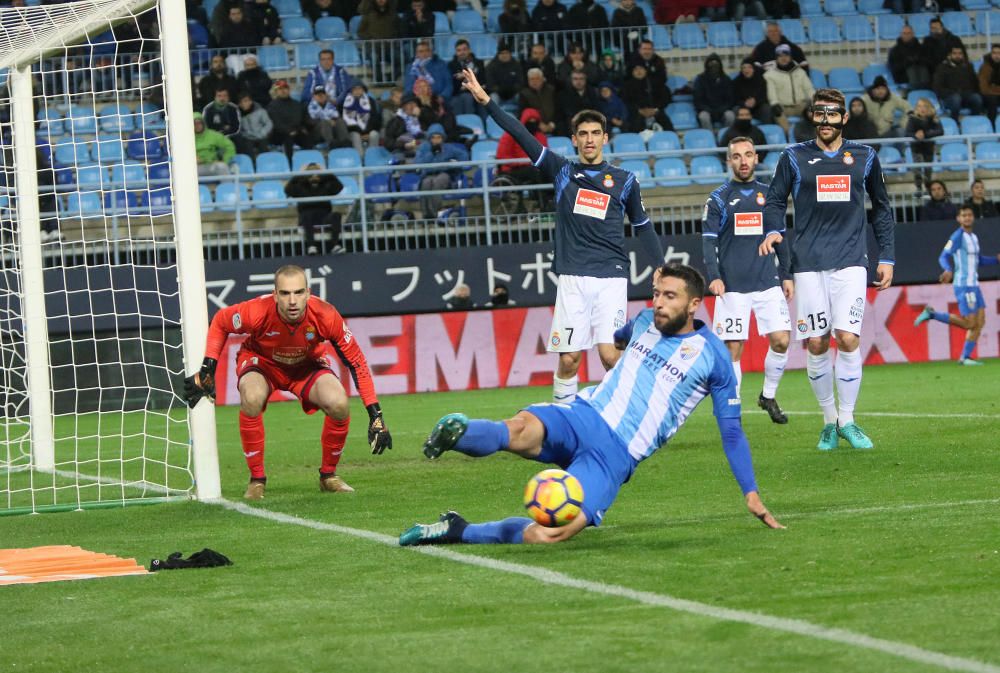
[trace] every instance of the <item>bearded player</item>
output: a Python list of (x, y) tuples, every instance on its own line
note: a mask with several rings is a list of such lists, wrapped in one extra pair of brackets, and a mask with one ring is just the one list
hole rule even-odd
[(217, 312), (210, 325), (203, 363), (199, 371), (184, 381), (184, 397), (191, 408), (204, 396), (214, 401), (216, 365), (229, 334), (244, 334), (248, 336), (237, 355), (236, 362), (240, 400), (239, 428), (242, 446), (250, 473), (250, 481), (243, 498), (250, 500), (263, 499), (267, 479), (264, 467), (265, 434), (262, 416), (271, 393), (277, 389), (296, 395), (307, 415), (322, 410), (326, 415), (321, 436), (322, 456), (319, 478), (320, 490), (326, 492), (354, 492), (336, 472), (349, 429), (349, 402), (347, 393), (332, 369), (333, 351), (348, 368), (369, 414), (368, 440), (374, 454), (380, 454), (393, 443), (385, 424), (366, 359), (338, 311), (330, 304), (310, 294), (304, 269), (290, 265), (278, 269), (275, 274), (273, 293), (233, 305)]

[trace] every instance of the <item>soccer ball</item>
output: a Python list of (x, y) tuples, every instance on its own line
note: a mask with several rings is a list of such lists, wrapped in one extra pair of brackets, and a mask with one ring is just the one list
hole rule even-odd
[(547, 469), (537, 474), (529, 480), (525, 490), (524, 503), (531, 517), (539, 524), (548, 527), (559, 527), (567, 524), (580, 515), (584, 495), (582, 486), (576, 478), (568, 472), (557, 469)]

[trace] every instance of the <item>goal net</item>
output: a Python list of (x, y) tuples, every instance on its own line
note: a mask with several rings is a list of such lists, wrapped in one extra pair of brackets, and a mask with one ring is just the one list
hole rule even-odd
[(206, 316), (200, 216), (176, 195), (198, 193), (187, 165), (194, 166), (189, 74), (183, 2), (164, 0), (162, 8), (149, 0), (92, 0), (54, 5), (0, 10), (0, 130), (3, 136), (0, 181), (0, 396), (4, 408), (0, 430), (0, 514), (120, 505), (176, 498), (219, 496), (213, 431), (198, 430), (196, 424), (214, 423), (211, 407), (190, 415), (177, 393), (185, 370), (185, 346), (203, 348)]

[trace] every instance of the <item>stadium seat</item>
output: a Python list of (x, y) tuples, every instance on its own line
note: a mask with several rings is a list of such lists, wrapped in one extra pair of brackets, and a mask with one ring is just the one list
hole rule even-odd
[(80, 135), (95, 134), (97, 131), (96, 114), (94, 108), (90, 106), (75, 105), (71, 105), (67, 114), (67, 127), (73, 134)]
[(907, 170), (900, 165), (904, 162), (903, 156), (897, 146), (887, 145), (881, 148), (878, 153), (879, 160), (882, 166), (883, 172), (901, 173)]
[(662, 158), (655, 161), (654, 173), (656, 177), (656, 184), (663, 186), (683, 186), (691, 184), (684, 161), (679, 158)]
[(298, 16), (300, 17), (289, 17), (282, 20), (281, 24), (282, 36), (285, 42), (294, 43), (308, 42), (314, 40), (313, 25), (309, 18)]
[(918, 100), (922, 98), (927, 98), (933, 105), (936, 111), (940, 113), (941, 109), (940, 103), (936, 95), (932, 90), (922, 89), (913, 89), (907, 95), (907, 100), (911, 106), (915, 106)]
[(884, 7), (884, 0), (858, 0), (858, 14), (869, 16), (876, 15), (886, 15), (892, 13), (889, 9)]
[(840, 90), (849, 98), (851, 94), (859, 94), (864, 91), (858, 72), (852, 68), (841, 67), (831, 69), (827, 75), (829, 86)]
[(630, 160), (622, 161), (619, 167), (624, 170), (634, 173), (640, 184), (650, 184), (652, 181), (652, 173), (648, 164), (645, 160), (632, 159)]
[(361, 16), (358, 14), (352, 16), (348, 22), (348, 32), (350, 36), (356, 37), (358, 33), (358, 29), (360, 25), (361, 20)]
[[(391, 174), (387, 173), (377, 173), (366, 175), (364, 180), (365, 190), (366, 194), (384, 194), (390, 192), (395, 191)], [(372, 198), (373, 203), (387, 203), (393, 201), (393, 197)]]
[(435, 35), (433, 39), (434, 51), (437, 54), (453, 54), (455, 50), (455, 46), (459, 38), (456, 34), (449, 33), (447, 34), (443, 34)]
[(966, 143), (955, 142), (951, 142), (942, 145), (940, 148), (940, 155), (937, 164), (940, 164), (940, 170), (955, 171), (959, 171), (964, 169), (963, 164), (967, 163), (969, 158)]
[(907, 22), (913, 27), (915, 36), (921, 40), (929, 35), (929, 22), (936, 15), (928, 13), (921, 13), (919, 14), (913, 14), (908, 17)]
[(778, 22), (782, 32), (785, 37), (795, 43), (800, 44), (808, 42), (806, 35), (805, 29), (801, 20), (797, 19), (779, 19)]
[(116, 104), (103, 106), (98, 112), (98, 120), (100, 131), (107, 133), (115, 133), (130, 132), (135, 130), (135, 117), (131, 109), (125, 104), (120, 103)]
[(696, 23), (683, 23), (681, 24), (675, 24), (673, 30), (673, 39), (676, 46), (681, 49), (703, 49), (707, 47), (705, 35), (700, 24)]
[(816, 43), (829, 44), (837, 43), (842, 41), (840, 29), (835, 19), (823, 16), (825, 17), (817, 17), (811, 20), (809, 26), (809, 34), (812, 42)]
[(308, 164), (315, 163), (322, 168), (326, 166), (326, 159), (320, 151), (313, 149), (301, 149), (294, 151), (291, 162), (291, 167), (293, 172), (298, 172), (303, 171)]
[(994, 135), (994, 128), (988, 117), (980, 115), (967, 115), (961, 119), (960, 126), (960, 130), (963, 135), (983, 135), (985, 134)]
[(362, 166), (361, 158), (354, 148), (338, 148), (330, 151), (327, 158), (327, 167), (332, 170), (358, 168)]
[(689, 130), (684, 134), (683, 141), (683, 146), (685, 150), (690, 150), (714, 148), (717, 147), (714, 133), (705, 129), (699, 128)]
[(245, 154), (236, 154), (232, 163), (237, 167), (240, 175), (253, 175), (255, 171), (252, 157)]
[[(403, 192), (418, 192), (421, 178), (418, 174), (411, 172), (404, 172), (399, 178), (398, 191)], [(417, 201), (418, 197), (404, 197), (404, 200), (411, 201)]]
[(318, 19), (314, 25), (315, 35), (317, 40), (337, 40), (344, 39), (348, 36), (347, 26), (342, 18), (335, 16), (326, 16)]
[(976, 24), (979, 34), (984, 35), (995, 35), (1000, 34), (1000, 10), (995, 9), (984, 11), (980, 11), (976, 13)]
[(763, 124), (758, 127), (765, 137), (766, 144), (771, 145), (782, 145), (786, 144), (786, 135), (784, 129), (780, 126), (776, 124)]
[(257, 48), (257, 55), (259, 67), (267, 71), (282, 70), (286, 70), (290, 68), (291, 64), (288, 56), (288, 52), (284, 45), (266, 45)]
[(486, 7), (487, 14), (486, 19), (487, 30), (493, 34), (501, 33), (498, 19), (503, 12), (503, 7), (499, 3), (494, 3)]
[(471, 152), (471, 160), (476, 161), (485, 161), (493, 159), (496, 155), (498, 142), (493, 140), (486, 139), (477, 141), (472, 145)]
[(818, 67), (812, 66), (809, 72), (810, 79), (815, 89), (818, 89), (827, 87), (827, 77)]
[(861, 76), (863, 85), (866, 89), (871, 86), (875, 78), (879, 76), (884, 77), (891, 88), (895, 88), (896, 84), (892, 75), (887, 66), (888, 65), (881, 64), (871, 64), (865, 67)]
[(111, 185), (117, 188), (124, 188), (129, 190), (144, 189), (148, 186), (145, 164), (136, 162), (137, 163), (116, 164), (111, 166), (111, 171), (110, 175)]
[(343, 190), (335, 197), (331, 201), (336, 205), (348, 205), (354, 203), (360, 193), (360, 189), (357, 181), (354, 177), (341, 175), (339, 178), (343, 186)]
[(751, 48), (755, 46), (764, 39), (765, 31), (763, 21), (751, 19), (746, 19), (742, 22), (741, 29), (741, 34), (742, 44)]
[(971, 20), (967, 13), (955, 11), (945, 12), (939, 16), (945, 28), (952, 33), (960, 37), (970, 37), (975, 35)]
[(962, 0), (961, 5), (963, 10), (969, 11), (970, 10), (983, 10), (988, 9), (992, 6), (989, 0)]
[(904, 17), (892, 13), (877, 16), (877, 35), (880, 40), (890, 41), (890, 44), (894, 44), (895, 40), (899, 37), (905, 22)]
[(487, 137), (489, 138), (498, 140), (503, 135), (504, 131), (491, 116), (487, 117), (485, 126)]
[(945, 144), (953, 141), (947, 138), (961, 135), (958, 123), (949, 116), (941, 116), (940, 121), (944, 132), (943, 135), (935, 139), (936, 144)]
[(123, 142), (119, 136), (114, 136), (110, 137), (99, 137), (92, 147), (92, 157), (100, 163), (105, 165), (122, 162), (125, 154)]
[[(215, 206), (218, 210), (227, 211), (235, 211), (237, 207), (237, 192), (236, 188), (232, 182), (220, 182), (216, 189), (214, 199)], [(250, 207), (249, 193), (246, 184), (241, 183), (239, 186), (239, 208), (244, 209)]]
[(294, 53), (295, 67), (302, 70), (313, 69), (318, 63), (318, 55), (320, 50), (327, 49), (332, 49), (332, 42), (324, 41), (315, 41), (317, 42), (295, 44)]
[(483, 140), (486, 136), (486, 131), (482, 119), (478, 114), (460, 114), (456, 116), (456, 122), (459, 126), (463, 126), (471, 130), (474, 138)]
[(287, 156), (282, 152), (266, 152), (259, 154), (256, 158), (256, 173), (260, 174), (279, 173), (286, 173), (290, 172), (290, 165)]
[(800, 13), (802, 17), (810, 18), (824, 15), (823, 8), (820, 0), (800, 0), (799, 3)]
[(170, 166), (168, 162), (160, 162), (156, 163), (148, 164), (147, 170), (148, 174), (148, 180), (152, 186), (165, 186), (169, 184), (170, 174)]
[(443, 35), (452, 33), (451, 27), (446, 13), (437, 11), (433, 12), (434, 18), (434, 35)]
[(85, 191), (102, 189), (108, 186), (108, 176), (105, 168), (100, 166), (85, 166), (77, 168), (75, 181), (79, 188)]
[(63, 117), (58, 109), (46, 107), (37, 112), (36, 119), (39, 123), (39, 132), (49, 136), (58, 136), (65, 133), (65, 129)]
[(684, 76), (673, 74), (668, 74), (666, 82), (667, 87), (674, 97), (675, 101), (678, 95), (676, 92), (680, 89), (688, 85), (688, 79)]
[(393, 164), (393, 158), (391, 153), (385, 148), (381, 146), (371, 146), (366, 148), (363, 160), (366, 167), (373, 166), (387, 166)]
[(857, 14), (857, 9), (853, 0), (824, 0), (824, 11), (831, 16), (850, 16)]
[(688, 102), (675, 102), (667, 105), (665, 111), (676, 130), (696, 129), (699, 125), (693, 104)]
[(479, 13), (470, 8), (460, 8), (455, 13), (452, 22), (452, 29), (454, 33), (462, 35), (475, 34), (484, 32), (485, 28), (482, 17)]
[(669, 51), (674, 47), (669, 28), (658, 24), (651, 27), (650, 38), (653, 42), (655, 51)]
[(127, 214), (134, 214), (139, 208), (139, 201), (137, 193), (133, 191), (117, 190), (104, 193), (104, 206), (110, 211), (115, 211), (118, 215)]
[(680, 139), (677, 133), (673, 131), (657, 131), (652, 134), (647, 142), (647, 146), (650, 152), (656, 153), (660, 152), (677, 150), (681, 149), (681, 144)]
[(548, 139), (548, 148), (555, 153), (565, 157), (571, 157), (576, 155), (576, 148), (574, 147), (570, 138), (562, 136), (550, 136)]
[(621, 133), (613, 138), (612, 142), (613, 154), (646, 152), (646, 144), (642, 137), (637, 133)]
[(187, 19), (187, 29), (189, 45), (190, 48), (205, 48), (209, 46), (210, 42), (210, 36), (207, 28), (194, 19)]
[(67, 142), (55, 144), (53, 156), (55, 165), (68, 166), (82, 166), (92, 164), (90, 145), (86, 143), (79, 143)]
[(335, 56), (335, 62), (339, 65), (346, 67), (354, 67), (361, 66), (362, 62), (360, 54), (354, 42), (352, 41), (339, 41), (332, 43), (331, 47)]
[(104, 215), (100, 196), (94, 192), (70, 192), (67, 198), (67, 213), (64, 214), (69, 217), (82, 218), (98, 216)]
[(735, 23), (729, 22), (713, 22), (708, 24), (707, 29), (707, 37), (709, 46), (722, 48), (733, 47), (738, 47), (741, 43), (740, 36)]
[(496, 56), (497, 46), (497, 40), (492, 34), (473, 34), (468, 37), (470, 48), (475, 56), (486, 61), (490, 60)]
[(868, 16), (858, 15), (844, 17), (842, 27), (845, 41), (862, 41), (867, 42), (874, 41), (875, 37), (875, 33)]
[(263, 180), (254, 184), (252, 190), (252, 198), (254, 203), (254, 207), (261, 209), (279, 209), (287, 207), (288, 203), (283, 184), (280, 180)]
[[(272, 6), (278, 11), (279, 17), (283, 19), (293, 17), (298, 17), (302, 16), (301, 5), (298, 0), (273, 0)], [(210, 15), (212, 10), (207, 10)]]
[(214, 202), (212, 193), (208, 186), (204, 184), (199, 184), (199, 196), (200, 208), (203, 213), (214, 209)]
[(169, 187), (162, 187), (157, 189), (153, 189), (148, 192), (147, 201), (150, 215), (161, 215), (171, 212), (172, 200), (171, 191)]
[[(166, 129), (165, 115), (162, 106), (158, 106), (152, 102), (146, 101), (141, 104), (138, 111), (141, 116), (141, 124), (139, 127), (148, 131), (162, 131)], [(135, 123), (139, 124), (138, 117)]]
[(714, 184), (719, 183), (726, 179), (724, 173), (722, 164), (717, 156), (711, 155), (701, 155), (693, 158), (690, 167), (690, 173), (695, 184)]
[(985, 141), (976, 145), (975, 152), (978, 167), (993, 170), (1000, 170), (1000, 142), (994, 141)]
[(763, 161), (758, 165), (758, 173), (763, 173), (767, 175), (772, 175), (780, 157), (780, 152), (768, 152), (768, 153)]

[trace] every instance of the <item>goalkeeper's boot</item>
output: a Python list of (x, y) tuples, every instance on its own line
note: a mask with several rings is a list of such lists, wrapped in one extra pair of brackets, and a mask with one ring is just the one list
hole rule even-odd
[(436, 459), (445, 451), (452, 450), (468, 428), (469, 420), (465, 414), (457, 413), (452, 413), (444, 416), (438, 422), (423, 445), (423, 452), (427, 458)]
[(462, 534), (469, 523), (455, 511), (448, 511), (440, 516), (438, 522), (431, 524), (416, 524), (401, 534), (399, 538), (400, 546), (461, 543)]
[(340, 477), (335, 474), (326, 474), (320, 473), (319, 487), (321, 492), (333, 492), (351, 493), (356, 490), (349, 485)]
[(765, 398), (762, 392), (758, 398), (757, 404), (762, 409), (766, 411), (773, 423), (780, 424), (788, 424), (788, 417), (783, 412), (774, 398)]
[(917, 317), (914, 322), (914, 327), (916, 327), (932, 318), (934, 310), (931, 306), (926, 306)]
[(243, 497), (247, 500), (262, 500), (264, 497), (266, 482), (266, 478), (251, 478)]
[(821, 431), (819, 441), (817, 447), (818, 450), (826, 451), (836, 449), (838, 445), (838, 438), (837, 425), (833, 423), (826, 423)]
[(837, 433), (846, 439), (854, 449), (874, 449), (873, 442), (869, 438), (858, 425), (852, 422), (842, 426), (838, 426)]

